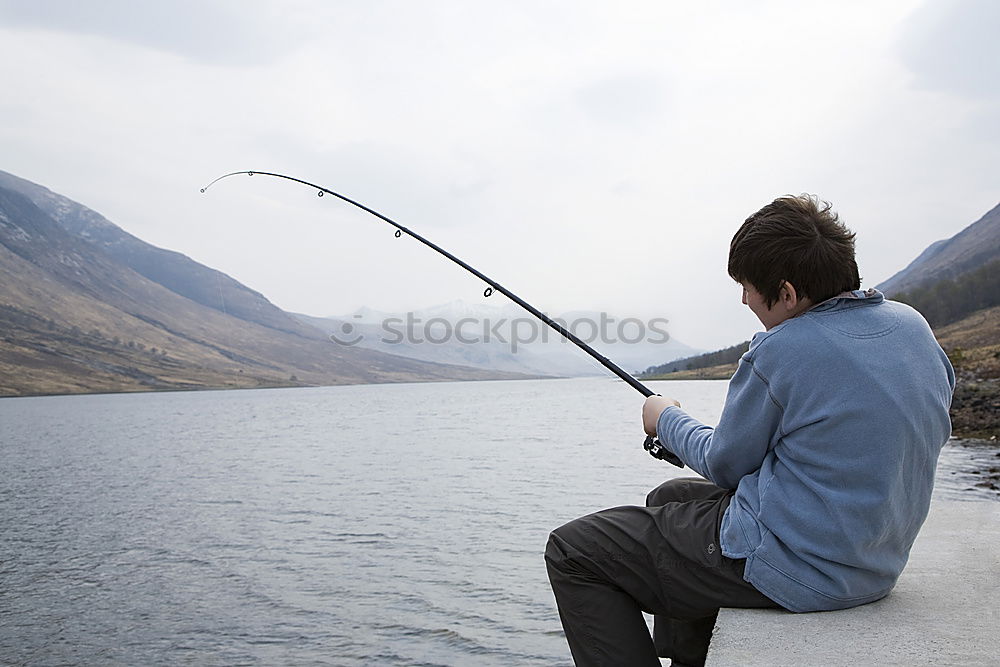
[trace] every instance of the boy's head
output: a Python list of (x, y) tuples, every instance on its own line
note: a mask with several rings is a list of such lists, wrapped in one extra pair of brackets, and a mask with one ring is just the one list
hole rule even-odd
[(855, 258), (854, 233), (841, 223), (830, 204), (810, 195), (780, 197), (749, 217), (733, 237), (729, 252), (728, 271), (732, 279), (757, 290), (769, 309), (780, 300), (785, 283), (790, 283), (799, 298), (815, 304), (846, 291), (860, 289), (860, 278)]

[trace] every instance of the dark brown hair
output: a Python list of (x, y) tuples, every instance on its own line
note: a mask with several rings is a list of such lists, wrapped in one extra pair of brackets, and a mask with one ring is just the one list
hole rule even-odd
[(747, 282), (763, 295), (769, 308), (778, 301), (783, 282), (791, 283), (800, 297), (808, 297), (816, 304), (842, 292), (860, 289), (860, 279), (855, 257), (855, 235), (841, 222), (829, 203), (809, 195), (780, 197), (748, 217), (731, 241), (728, 265), (729, 275), (738, 282)]

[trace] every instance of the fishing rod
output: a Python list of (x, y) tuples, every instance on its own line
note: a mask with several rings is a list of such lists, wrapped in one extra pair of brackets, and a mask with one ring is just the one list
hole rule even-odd
[[(420, 235), (373, 209), (332, 190), (301, 179), (279, 173), (256, 171), (236, 171), (218, 177), (200, 190), (203, 194), (216, 183), (231, 176), (242, 175), (252, 176), (257, 175), (268, 176), (298, 183), (315, 189), (319, 197), (329, 194), (370, 214), (386, 222), (395, 228), (395, 237), (399, 238), (405, 234), (427, 246), (468, 271), (489, 285), (484, 291), (484, 296), (489, 297), (495, 290), (504, 295), (583, 350), (614, 374), (638, 391), (645, 397), (653, 396), (655, 393), (563, 326), (497, 282), (449, 252)], [(678, 457), (664, 447), (655, 436), (647, 436), (643, 446), (654, 458), (667, 461), (680, 467), (684, 465)]]

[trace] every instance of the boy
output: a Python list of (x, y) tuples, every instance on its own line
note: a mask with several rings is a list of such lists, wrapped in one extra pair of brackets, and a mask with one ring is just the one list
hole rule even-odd
[[(646, 507), (613, 508), (572, 521), (551, 533), (545, 560), (568, 642), (577, 665), (660, 665), (656, 655), (672, 658), (672, 665), (703, 665), (719, 607), (781, 607), (796, 612), (847, 608), (880, 599), (892, 589), (928, 511), (938, 453), (950, 435), (949, 409), (955, 374), (924, 319), (910, 307), (886, 300), (876, 289), (862, 291), (854, 253), (854, 237), (827, 204), (809, 196), (781, 197), (748, 218), (731, 241), (728, 272), (743, 288), (743, 299), (766, 330), (755, 335), (732, 380), (719, 424), (712, 429), (684, 413), (677, 401), (660, 396), (649, 397), (643, 407), (643, 428), (705, 479), (670, 480), (649, 494)], [(639, 611), (655, 614), (654, 643)]]

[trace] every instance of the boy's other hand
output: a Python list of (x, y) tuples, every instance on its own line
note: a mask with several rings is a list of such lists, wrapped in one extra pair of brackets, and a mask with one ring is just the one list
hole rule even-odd
[(680, 407), (681, 405), (677, 400), (657, 395), (653, 395), (646, 399), (642, 409), (642, 418), (644, 430), (647, 435), (656, 435), (656, 427), (658, 419), (663, 410), (670, 406)]

